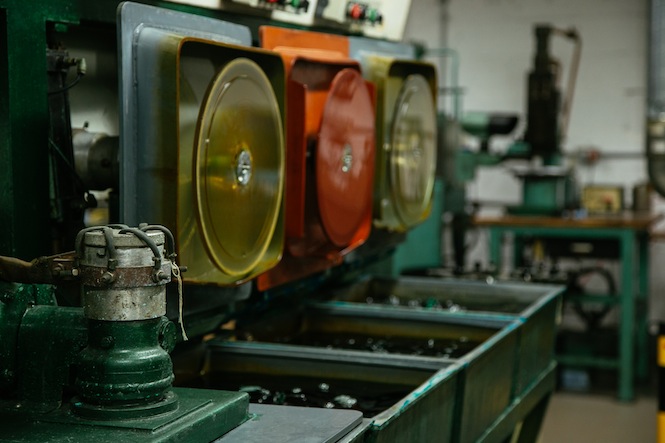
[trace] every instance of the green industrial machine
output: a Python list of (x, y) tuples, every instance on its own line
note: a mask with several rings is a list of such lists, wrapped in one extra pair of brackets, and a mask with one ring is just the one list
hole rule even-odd
[[(581, 41), (576, 29), (563, 30), (544, 24), (535, 26), (536, 47), (533, 68), (528, 76), (526, 129), (523, 137), (515, 141), (503, 153), (492, 150), (491, 141), (494, 136), (511, 134), (517, 126), (519, 116), (505, 113), (467, 112), (462, 116), (459, 110), (453, 113), (454, 119), (441, 115), (439, 121), (439, 144), (443, 161), (439, 168), (445, 190), (444, 205), (452, 220), (454, 260), (453, 268), (456, 273), (465, 273), (465, 239), (474, 209), (470, 207), (466, 194), (466, 185), (473, 180), (479, 167), (496, 166), (508, 161), (518, 160), (523, 165), (513, 171), (522, 184), (521, 204), (506, 208), (509, 213), (524, 215), (557, 215), (568, 209), (577, 208), (578, 194), (573, 171), (563, 165), (561, 146), (566, 134), (580, 56)], [(569, 73), (565, 99), (561, 100), (561, 93), (558, 88), (559, 64), (550, 54), (550, 41), (553, 36), (561, 36), (573, 41), (576, 45)], [(461, 147), (461, 131), (479, 139), (479, 147), (476, 151)], [(458, 65), (457, 55), (452, 53), (453, 68)], [(453, 83), (452, 93), (459, 95), (459, 88)], [(455, 99), (455, 109), (460, 108), (459, 99)]]
[[(556, 214), (575, 205), (576, 193), (571, 171), (563, 166), (561, 146), (566, 134), (581, 51), (581, 41), (576, 29), (561, 30), (550, 25), (537, 25), (535, 29), (536, 47), (533, 69), (528, 76), (526, 126), (523, 138), (513, 144), (502, 154), (490, 154), (490, 137), (497, 135), (506, 135), (513, 131), (517, 123), (517, 117), (513, 115), (474, 113), (465, 115), (462, 122), (463, 129), (481, 140), (480, 149), (477, 154), (459, 160), (461, 181), (473, 178), (473, 172), (476, 166), (497, 164), (503, 161), (517, 159), (538, 160), (515, 174), (523, 183), (522, 202), (519, 206), (508, 208), (509, 212), (520, 214)], [(576, 45), (568, 76), (567, 96), (562, 100), (558, 87), (560, 66), (550, 53), (550, 38), (557, 35), (572, 40)]]
[[(1, 437), (5, 441), (48, 441), (81, 440), (105, 442), (122, 441), (209, 441), (229, 431), (248, 419), (248, 399), (245, 393), (173, 388), (173, 369), (169, 355), (177, 341), (176, 325), (166, 317), (166, 286), (173, 276), (179, 279), (181, 269), (176, 265), (171, 232), (160, 226), (144, 226), (139, 229), (117, 226), (84, 229), (76, 238), (76, 253), (30, 263), (4, 258), (0, 260), (3, 278), (12, 281), (47, 280), (65, 293), (60, 294), (52, 284), (2, 283), (0, 314), (2, 321), (2, 396), (0, 402)], [(57, 298), (72, 300), (80, 297), (81, 308), (57, 306)]]
[[(463, 283), (399, 285), (399, 291), (415, 296), (423, 289), (444, 304), (452, 292), (490, 297), (493, 308), (478, 312), (386, 306), (344, 306), (327, 290), (369, 274), (378, 261), (390, 256), (405, 234), (379, 231), (340, 265), (306, 279), (260, 293), (249, 283), (225, 286), (181, 280), (188, 264), (193, 275), (196, 263), (176, 263), (181, 226), (164, 226), (141, 224), (136, 229), (119, 223), (85, 229), (84, 215), (97, 204), (91, 189), (109, 189), (110, 223), (120, 222), (121, 211), (140, 209), (152, 219), (165, 201), (174, 206), (173, 165), (165, 161), (163, 133), (141, 115), (164, 111), (165, 129), (176, 131), (167, 98), (178, 93), (158, 89), (180, 74), (163, 66), (153, 46), (140, 46), (138, 33), (161, 46), (155, 35), (165, 36), (171, 49), (179, 45), (173, 36), (188, 24), (196, 32), (180, 36), (195, 47), (186, 62), (195, 75), (220, 69), (213, 56), (222, 53), (232, 59), (250, 45), (266, 15), (246, 15), (155, 0), (122, 6), (138, 29), (123, 28), (117, 0), (34, 0), (0, 0), (0, 44), (5, 62), (0, 65), (0, 291), (0, 442), (116, 441), (189, 442), (311, 441), (348, 443), (418, 441), (463, 443), (472, 442), (535, 441), (554, 382), (551, 336), (560, 298), (560, 288), (522, 285), (469, 287)], [(451, 339), (464, 347), (472, 333), (477, 342), (458, 355), (422, 355), (418, 352), (375, 352), (267, 342), (288, 319), (296, 328), (356, 334), (398, 332), (410, 340), (423, 340), (428, 351), (435, 341)], [(304, 390), (292, 380), (313, 382), (317, 396), (333, 392), (329, 379), (356, 390), (332, 396), (322, 407), (304, 407)], [(84, 110), (92, 126), (100, 116), (124, 121), (106, 135), (87, 127), (72, 129), (76, 105)], [(112, 110), (118, 101), (135, 101), (138, 114), (119, 116), (87, 108), (106, 98)], [(409, 231), (408, 236), (427, 238), (440, 230), (424, 224), (421, 231)], [(445, 188), (437, 183), (433, 213), (440, 214)], [(259, 375), (253, 382), (228, 387), (234, 376)], [(243, 41), (222, 35), (231, 28), (242, 28)], [(267, 395), (263, 382), (272, 377), (281, 384)], [(156, 175), (169, 189), (144, 186)], [(136, 97), (146, 86), (155, 87), (155, 95)], [(506, 308), (514, 295), (520, 302), (518, 311)], [(191, 82), (196, 93), (205, 92), (207, 84)], [(138, 64), (136, 71), (120, 69), (125, 61)], [(388, 53), (398, 54), (397, 47), (379, 43)], [(269, 80), (278, 84), (282, 78), (278, 68)], [(167, 102), (161, 107), (153, 106), (152, 98)], [(265, 52), (256, 59), (275, 57)]]

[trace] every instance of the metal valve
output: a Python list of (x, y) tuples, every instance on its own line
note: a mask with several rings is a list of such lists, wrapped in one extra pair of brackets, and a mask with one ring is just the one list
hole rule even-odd
[(72, 401), (72, 409), (78, 416), (94, 419), (137, 418), (159, 414), (177, 409), (177, 399), (171, 388), (173, 380), (172, 364), (168, 353), (176, 339), (174, 326), (166, 317), (166, 284), (170, 282), (175, 258), (173, 238), (169, 230), (161, 226), (144, 225), (134, 229), (122, 224), (84, 229), (77, 235), (74, 268), (79, 270), (81, 280), (83, 312), (88, 322), (88, 345), (81, 353), (76, 386), (79, 396)]

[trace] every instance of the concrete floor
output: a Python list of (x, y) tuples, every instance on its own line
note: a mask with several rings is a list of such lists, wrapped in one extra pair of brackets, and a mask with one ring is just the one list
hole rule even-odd
[(628, 403), (620, 402), (610, 395), (567, 393), (569, 392), (556, 392), (551, 401), (542, 427), (540, 443), (647, 443), (656, 442), (656, 424), (657, 402), (655, 396), (640, 395), (634, 402)]

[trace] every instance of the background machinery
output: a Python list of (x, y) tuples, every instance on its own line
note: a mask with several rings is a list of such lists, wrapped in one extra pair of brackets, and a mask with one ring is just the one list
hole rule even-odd
[(4, 441), (263, 441), (292, 442), (503, 441), (511, 436), (534, 442), (554, 384), (553, 341), (562, 288), (548, 285), (471, 284), (453, 280), (379, 278), (380, 271), (404, 236), (432, 212), (437, 144), (435, 66), (415, 59), (415, 47), (399, 41), (409, 2), (251, 1), (122, 3), (69, 0), (26, 2), (7, 0), (0, 3), (0, 42), (6, 61), (0, 69), (0, 204), (0, 438)]

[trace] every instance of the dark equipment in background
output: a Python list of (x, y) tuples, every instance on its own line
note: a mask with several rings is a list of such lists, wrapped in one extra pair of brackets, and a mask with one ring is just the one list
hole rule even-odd
[[(62, 49), (47, 49), (48, 99), (50, 120), (49, 125), (50, 178), (52, 185), (50, 201), (53, 247), (54, 251), (73, 250), (72, 240), (78, 231), (84, 227), (84, 211), (89, 206), (95, 206), (94, 200), (76, 171), (68, 91), (77, 84), (86, 73), (85, 60), (70, 57), (67, 51)], [(68, 80), (71, 67), (76, 69), (76, 76), (74, 80)], [(49, 46), (58, 47), (53, 42)], [(89, 200), (84, 199), (89, 195)]]
[[(557, 214), (577, 206), (577, 190), (572, 171), (562, 166), (561, 146), (566, 136), (581, 53), (581, 39), (576, 29), (562, 30), (547, 24), (541, 24), (534, 27), (535, 47), (533, 66), (527, 77), (526, 129), (522, 140), (517, 140), (502, 153), (492, 152), (490, 141), (494, 135), (509, 135), (517, 125), (517, 116), (504, 113), (473, 112), (465, 114), (461, 124), (463, 129), (480, 140), (480, 149), (476, 151), (463, 150), (458, 146), (442, 146), (445, 151), (453, 150), (454, 154), (448, 156), (455, 164), (454, 170), (447, 169), (446, 185), (451, 202), (445, 206), (453, 217), (452, 230), (456, 273), (463, 273), (466, 266), (465, 238), (475, 209), (467, 203), (465, 185), (475, 178), (476, 169), (481, 166), (494, 166), (508, 160), (532, 160), (539, 158), (541, 162), (516, 171), (516, 175), (522, 182), (523, 195), (521, 204), (507, 208), (510, 213), (529, 215)], [(568, 82), (563, 100), (560, 88), (561, 74), (561, 65), (550, 53), (550, 43), (553, 36), (560, 36), (572, 41), (575, 45), (568, 75)]]
[[(546, 25), (539, 25), (535, 27), (536, 51), (534, 59), (534, 66), (528, 77), (527, 126), (524, 141), (529, 144), (532, 156), (541, 156), (545, 165), (558, 164), (561, 145), (566, 136), (579, 63), (581, 47), (579, 35), (575, 29), (565, 31)], [(561, 93), (558, 86), (560, 74), (560, 64), (550, 55), (550, 40), (553, 35), (559, 35), (576, 42), (575, 53), (571, 62), (565, 99), (561, 102)]]

